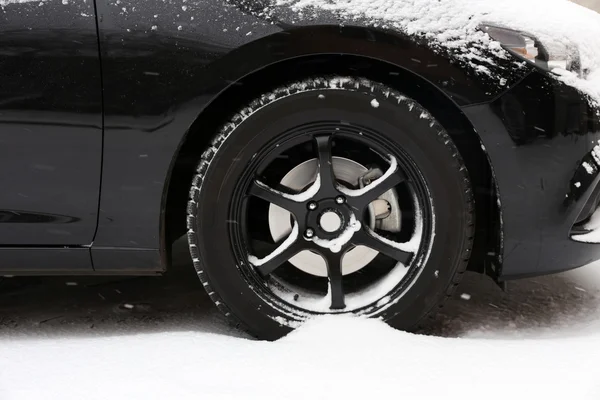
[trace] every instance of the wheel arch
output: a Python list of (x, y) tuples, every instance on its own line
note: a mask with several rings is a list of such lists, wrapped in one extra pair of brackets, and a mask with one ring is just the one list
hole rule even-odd
[[(240, 54), (254, 54), (253, 49), (257, 50), (254, 60), (241, 68), (223, 69), (222, 90), (206, 104), (183, 138), (172, 162), (163, 196), (164, 213), (161, 218), (162, 240), (161, 247), (169, 255), (172, 242), (185, 232), (185, 216), (189, 187), (197, 162), (219, 128), (229, 117), (255, 98), (276, 87), (292, 81), (318, 75), (354, 75), (380, 82), (404, 93), (418, 102), (440, 121), (454, 141), (465, 161), (473, 183), (476, 200), (477, 232), (470, 270), (486, 272), (496, 278), (495, 270), (488, 268), (488, 253), (501, 251), (502, 236), (501, 213), (497, 200), (497, 190), (492, 165), (482, 145), (478, 134), (461, 109), (455, 97), (437, 83), (402, 63), (392, 62), (401, 58), (402, 52), (389, 46), (398, 45), (399, 36), (386, 37), (388, 50), (393, 51), (392, 56), (386, 56), (381, 48), (369, 51), (370, 46), (364, 46), (366, 41), (371, 43), (383, 33), (367, 29), (352, 28), (350, 35), (342, 35), (338, 33), (331, 37), (339, 39), (338, 46), (333, 40), (321, 46), (304, 42), (309, 28), (301, 28), (302, 34), (286, 33), (284, 43), (306, 44), (295, 51), (286, 52), (279, 41), (268, 41), (264, 38), (236, 50), (234, 54), (217, 62), (211, 68), (222, 68), (240, 58)], [(462, 86), (475, 85), (458, 67), (448, 64), (448, 79), (459, 76)], [(482, 101), (480, 95), (459, 98), (462, 104)], [(268, 49), (267, 59), (261, 52), (265, 45)], [(259, 67), (253, 65), (262, 59), (265, 64)], [(319, 27), (311, 32), (322, 32), (325, 27)], [(169, 256), (163, 259), (169, 265), (171, 260)], [(338, 52), (329, 49), (338, 47)], [(463, 93), (459, 89), (452, 93)], [(439, 60), (440, 56), (430, 55)]]

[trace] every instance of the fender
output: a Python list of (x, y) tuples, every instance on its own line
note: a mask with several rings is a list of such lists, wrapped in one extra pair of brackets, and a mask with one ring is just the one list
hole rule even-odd
[[(425, 42), (397, 32), (386, 32), (367, 27), (353, 26), (310, 25), (302, 27), (296, 27), (255, 40), (233, 50), (206, 67), (206, 79), (220, 74), (221, 81), (217, 89), (224, 90), (226, 84), (239, 81), (246, 76), (270, 65), (295, 58), (329, 54), (360, 56), (385, 62), (406, 70), (426, 80), (461, 107), (490, 101), (504, 92), (528, 74), (534, 68), (519, 68), (517, 72), (513, 67), (515, 63), (505, 59), (495, 58), (496, 67), (494, 76), (481, 72), (476, 68), (477, 64), (453, 60), (452, 55), (440, 49), (435, 50), (427, 46)], [(499, 81), (505, 82), (502, 86)]]
[[(459, 107), (488, 102), (496, 98), (531, 71), (527, 67), (515, 68), (512, 59), (499, 59), (491, 74), (481, 74), (474, 63), (461, 62), (442, 50), (430, 48), (426, 42), (413, 39), (401, 33), (374, 29), (370, 25), (340, 26), (335, 16), (326, 16), (299, 26), (255, 16), (240, 8), (215, 1), (197, 3), (197, 24), (176, 25), (172, 14), (169, 23), (161, 24), (161, 18), (165, 17), (164, 3), (151, 0), (141, 2), (138, 13), (126, 14), (112, 4), (98, 0), (99, 25), (104, 94), (104, 143), (102, 183), (98, 228), (92, 248), (94, 269), (99, 272), (122, 271), (125, 265), (115, 265), (114, 260), (119, 259), (131, 270), (148, 269), (148, 259), (153, 270), (162, 271), (166, 265), (165, 215), (166, 199), (172, 171), (180, 149), (191, 129), (207, 141), (215, 131), (198, 131), (195, 125), (204, 110), (222, 93), (248, 76), (272, 65), (302, 57), (329, 54), (359, 56), (385, 62), (406, 70), (429, 82)], [(120, 257), (111, 257), (116, 251)]]

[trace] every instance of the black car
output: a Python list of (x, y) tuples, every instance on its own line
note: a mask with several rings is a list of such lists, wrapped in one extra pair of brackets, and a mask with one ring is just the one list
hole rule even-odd
[[(307, 13), (262, 1), (54, 0), (38, 2), (0, 0), (0, 275), (157, 275), (169, 270), (172, 242), (187, 234), (194, 266), (201, 283), (220, 310), (256, 337), (277, 339), (314, 314), (347, 312), (379, 318), (400, 329), (413, 330), (451, 295), (466, 270), (487, 274), (501, 285), (512, 279), (564, 271), (600, 259), (595, 213), (600, 199), (599, 110), (585, 94), (559, 80), (551, 71), (552, 58), (537, 38), (495, 25), (479, 26), (481, 34), (503, 44), (496, 51), (481, 49), (486, 59), (461, 57), (458, 50), (442, 46), (430, 37), (356, 18), (346, 22), (334, 11)], [(585, 74), (576, 57), (565, 61), (563, 68), (578, 74)]]

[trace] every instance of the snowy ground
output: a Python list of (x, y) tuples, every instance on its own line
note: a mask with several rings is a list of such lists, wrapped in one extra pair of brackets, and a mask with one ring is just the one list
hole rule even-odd
[[(186, 255), (185, 245), (179, 242), (177, 267), (164, 278), (117, 279), (113, 278), (17, 278), (0, 281), (0, 400), (59, 399), (340, 399), (388, 398), (413, 399), (600, 399), (600, 263), (567, 273), (511, 283), (507, 294), (500, 291), (488, 278), (469, 274), (446, 309), (419, 334), (397, 332), (377, 321), (339, 317), (315, 320), (277, 343), (258, 342), (229, 327), (204, 294)], [(595, 0), (580, 0), (596, 6)], [(15, 1), (0, 0), (0, 5)], [(360, 2), (370, 8), (372, 2)]]
[[(4, 281), (0, 287), (0, 399), (255, 399), (350, 399), (394, 397), (406, 399), (428, 398), (461, 399), (600, 399), (600, 264), (565, 274), (511, 283), (508, 293), (501, 292), (491, 281), (469, 274), (446, 310), (419, 335), (394, 331), (378, 321), (338, 318), (317, 320), (276, 343), (257, 342), (228, 327), (202, 291), (188, 261), (183, 243), (179, 243), (177, 268), (165, 278), (108, 279), (21, 278)], [(465, 293), (471, 295), (468, 301), (460, 297)]]

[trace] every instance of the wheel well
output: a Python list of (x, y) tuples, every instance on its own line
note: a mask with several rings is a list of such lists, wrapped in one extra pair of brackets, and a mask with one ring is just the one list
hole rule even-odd
[(273, 64), (251, 74), (232, 84), (206, 107), (193, 124), (187, 137), (181, 147), (173, 168), (167, 196), (165, 219), (167, 254), (173, 241), (185, 233), (185, 218), (189, 188), (198, 160), (222, 124), (236, 112), (262, 94), (283, 84), (312, 76), (327, 75), (342, 75), (358, 76), (377, 81), (399, 90), (422, 105), (442, 124), (454, 141), (466, 164), (472, 181), (476, 203), (476, 235), (469, 270), (480, 272), (486, 272), (496, 278), (496, 273), (489, 267), (487, 254), (500, 251), (501, 236), (500, 211), (497, 205), (497, 193), (491, 166), (474, 129), (459, 107), (429, 82), (406, 70), (382, 61), (365, 57), (326, 54), (292, 59)]

